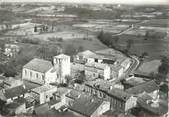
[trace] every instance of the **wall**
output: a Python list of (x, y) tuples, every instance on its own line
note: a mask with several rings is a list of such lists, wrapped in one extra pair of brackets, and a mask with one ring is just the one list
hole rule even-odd
[(150, 96), (154, 99), (157, 99), (159, 94), (159, 90), (157, 90), (153, 91), (154, 92), (147, 94)]
[(92, 115), (92, 117), (96, 117), (102, 115), (102, 114), (110, 109), (110, 102), (104, 101), (103, 102), (98, 108)]
[(108, 66), (107, 65), (104, 71), (104, 79), (106, 80), (110, 79), (110, 67)]
[(55, 67), (57, 70), (57, 76), (60, 80), (57, 82), (62, 83), (66, 83), (65, 76), (70, 76), (71, 74), (70, 75), (71, 70), (70, 57), (62, 58), (56, 58), (58, 57), (54, 58), (54, 61)]
[(52, 67), (50, 70), (45, 73), (45, 83), (49, 84), (50, 83), (56, 82), (57, 80), (57, 74), (56, 69), (54, 72)]
[[(34, 82), (42, 84), (44, 84), (45, 74), (43, 73), (38, 72), (24, 68), (23, 67), (22, 74), (22, 79), (28, 80)], [(31, 74), (32, 74), (32, 75), (31, 76)]]
[(42, 93), (40, 93), (40, 104), (42, 104), (46, 102), (49, 102), (51, 97), (53, 97), (53, 93), (57, 91), (57, 87), (53, 88), (52, 89)]
[(16, 108), (15, 114), (17, 114), (26, 113), (26, 106), (24, 102), (23, 104)]
[[(96, 67), (91, 67), (85, 66), (85, 75), (89, 78), (93, 79), (94, 78), (98, 78), (100, 75), (100, 77), (104, 77), (104, 72), (105, 70), (94, 68)], [(106, 72), (107, 74), (107, 71)]]
[(125, 110), (126, 111), (134, 107), (136, 107), (137, 103), (137, 98), (132, 96), (133, 97), (131, 97), (126, 101)]
[(111, 97), (111, 108), (110, 106), (111, 110), (118, 110), (124, 112), (125, 110), (125, 104), (126, 102), (121, 100), (114, 97)]

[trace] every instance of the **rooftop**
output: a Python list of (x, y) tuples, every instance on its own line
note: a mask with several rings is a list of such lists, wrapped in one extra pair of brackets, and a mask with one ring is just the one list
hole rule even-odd
[(69, 92), (70, 89), (69, 89), (65, 87), (58, 87), (57, 92), (56, 92), (53, 94), (61, 96)]
[(99, 69), (106, 69), (104, 68), (108, 67), (108, 65), (100, 63), (86, 63), (85, 66), (88, 67), (93, 67)]
[(76, 99), (78, 99), (81, 95), (85, 95), (83, 93), (77, 90), (72, 90), (65, 96), (75, 100)]
[(32, 89), (32, 91), (38, 93), (39, 94), (47, 91), (52, 90), (55, 88), (57, 88), (57, 87), (47, 84), (44, 85), (39, 87), (38, 87), (34, 89)]
[(146, 82), (150, 80), (148, 79), (147, 79), (140, 77), (131, 77), (127, 78), (124, 82), (126, 84), (133, 86), (137, 86), (138, 85)]
[(135, 95), (145, 92), (150, 93), (154, 91), (159, 89), (159, 86), (154, 82), (156, 81), (152, 80), (151, 81), (143, 83), (134, 87), (128, 89), (125, 91), (131, 94), (135, 94)]
[(103, 101), (97, 98), (90, 96), (79, 96), (81, 97), (77, 99), (73, 104), (73, 105), (70, 106), (69, 109), (78, 113), (85, 116), (90, 117), (98, 108), (103, 102)]
[(116, 84), (113, 82), (108, 81), (101, 79), (95, 79), (95, 80), (87, 82), (84, 84), (86, 85), (97, 88), (101, 90), (107, 91), (111, 89), (110, 88), (114, 86)]
[(135, 116), (129, 113), (125, 114), (120, 112), (116, 110), (117, 111), (112, 111), (110, 110), (104, 113), (103, 114), (101, 117), (135, 117)]
[(97, 55), (95, 53), (89, 50), (84, 50), (86, 51), (80, 52), (76, 55), (81, 56), (90, 57), (92, 55)]
[(47, 71), (53, 67), (52, 63), (49, 61), (48, 61), (41, 59), (35, 58), (30, 61), (30, 62), (23, 66), (23, 68), (29, 69), (32, 70), (43, 73), (47, 72)]
[(60, 111), (53, 109), (50, 110), (46, 112), (42, 115), (40, 116), (43, 117), (83, 117), (83, 116), (72, 113), (74, 112), (68, 111), (60, 112)]
[(63, 54), (61, 54), (57, 56), (54, 56), (54, 58), (70, 58), (70, 56)]
[(112, 58), (121, 59), (125, 57), (125, 55), (118, 51), (110, 48), (108, 49), (107, 49), (96, 51), (96, 54), (101, 55), (105, 57)]
[(124, 101), (128, 100), (131, 96), (131, 95), (126, 92), (122, 91), (124, 90), (116, 89), (115, 88), (109, 91), (108, 92), (109, 95)]
[(8, 89), (5, 90), (4, 94), (7, 99), (19, 96), (25, 94), (27, 92), (27, 88), (26, 90), (23, 85), (22, 85)]
[(169, 102), (165, 102), (158, 100), (160, 101), (156, 103), (160, 104), (156, 107), (153, 107), (152, 104), (153, 103), (155, 102), (152, 102), (152, 97), (148, 96), (150, 95), (143, 94), (145, 95), (141, 95), (140, 98), (139, 96), (137, 101), (139, 105), (140, 106), (145, 110), (148, 112), (152, 113), (150, 114), (160, 115), (164, 114), (168, 112), (168, 104), (167, 103)]

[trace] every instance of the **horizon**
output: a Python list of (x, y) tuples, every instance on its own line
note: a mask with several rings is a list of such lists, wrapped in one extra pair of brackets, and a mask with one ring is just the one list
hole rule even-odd
[(85, 4), (122, 4), (137, 5), (169, 5), (169, 0), (84, 0), (86, 1), (82, 0), (0, 0), (1, 4), (2, 2), (5, 3), (10, 3), (8, 2), (15, 3), (15, 2), (18, 3), (18, 2), (25, 3), (23, 2), (32, 3), (30, 2), (44, 3), (48, 2), (49, 3), (70, 3)]

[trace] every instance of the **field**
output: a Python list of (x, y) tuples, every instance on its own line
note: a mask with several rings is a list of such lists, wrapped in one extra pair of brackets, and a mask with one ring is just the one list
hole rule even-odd
[(118, 45), (121, 47), (125, 48), (126, 44), (127, 45), (126, 43), (128, 39), (133, 40), (133, 44), (132, 44), (130, 49), (130, 53), (135, 54), (139, 56), (143, 53), (146, 52), (147, 52), (150, 58), (150, 59), (154, 59), (158, 58), (162, 55), (168, 56), (169, 58), (169, 37), (167, 37), (164, 39), (149, 38), (148, 40), (145, 40), (145, 37), (140, 37), (128, 35), (123, 35), (119, 36), (120, 40), (119, 38)]

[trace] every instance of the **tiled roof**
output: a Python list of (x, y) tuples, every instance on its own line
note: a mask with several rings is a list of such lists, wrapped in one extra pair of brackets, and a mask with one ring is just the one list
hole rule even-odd
[(87, 51), (80, 52), (76, 55), (81, 56), (83, 56), (88, 57), (92, 55), (97, 55), (95, 53), (89, 50), (85, 50)]
[(111, 90), (109, 89), (115, 85), (115, 83), (113, 82), (108, 81), (101, 79), (94, 79), (96, 80), (86, 82), (85, 85), (89, 85), (88, 86), (96, 88), (100, 90), (106, 91)]
[(63, 54), (61, 54), (57, 56), (54, 56), (54, 58), (70, 58), (70, 56)]
[(35, 71), (43, 73), (47, 72), (47, 71), (53, 67), (52, 63), (49, 61), (44, 60), (36, 58), (35, 58), (30, 61), (30, 62), (23, 66), (23, 68), (25, 68)]
[(34, 89), (32, 89), (32, 91), (38, 93), (39, 94), (47, 91), (52, 90), (55, 88), (56, 90), (57, 87), (47, 84), (44, 85), (39, 87), (38, 87)]
[(81, 97), (77, 99), (73, 104), (74, 105), (69, 106), (69, 109), (76, 112), (77, 113), (78, 113), (85, 116), (90, 117), (98, 108), (103, 102), (102, 100), (91, 96), (79, 96)]
[(116, 88), (113, 89), (109, 91), (108, 92), (109, 95), (124, 101), (127, 101), (131, 96), (131, 95), (119, 89), (114, 89)]
[(108, 68), (108, 65), (99, 63), (87, 63), (86, 62), (85, 67), (93, 67), (97, 69), (102, 69), (102, 70), (106, 68), (107, 66)]
[(151, 80), (140, 77), (131, 77), (127, 79), (122, 83), (127, 84), (132, 86), (136, 86), (139, 85), (148, 81), (149, 81)]
[(83, 93), (77, 90), (73, 90), (71, 91), (65, 96), (70, 98), (73, 99), (77, 99), (80, 95), (84, 94)]
[(143, 94), (145, 95), (141, 95), (140, 98), (139, 96), (137, 102), (139, 106), (148, 112), (150, 112), (152, 114), (158, 115), (162, 115), (168, 112), (168, 103), (167, 105), (168, 102), (167, 101), (165, 102), (160, 101), (156, 103), (160, 104), (156, 107), (153, 107), (152, 104), (153, 104), (152, 99), (153, 101), (152, 97), (149, 96), (149, 95)]
[(22, 85), (8, 89), (6, 89), (4, 94), (7, 99), (19, 96), (25, 94), (27, 91), (28, 90), (24, 88), (23, 85)]
[(145, 92), (150, 93), (154, 91), (159, 89), (159, 87), (155, 82), (154, 80), (147, 82), (146, 82), (131, 88), (130, 88), (125, 91), (131, 94), (135, 94), (135, 95)]

